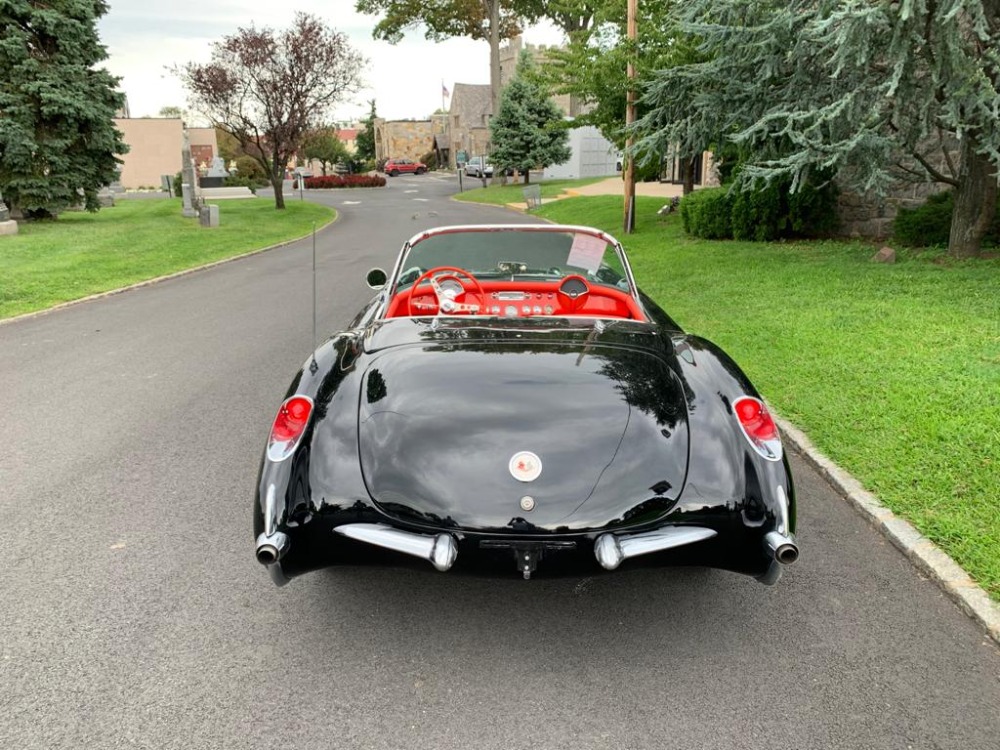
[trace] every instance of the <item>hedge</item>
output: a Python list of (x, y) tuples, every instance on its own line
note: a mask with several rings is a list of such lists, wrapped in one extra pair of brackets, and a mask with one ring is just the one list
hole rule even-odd
[(304, 180), (305, 189), (353, 188), (358, 187), (382, 187), (386, 185), (386, 179), (378, 175), (337, 175), (315, 176)]
[(757, 241), (771, 241), (782, 237), (815, 236), (830, 233), (836, 226), (836, 187), (827, 179), (821, 188), (804, 185), (794, 194), (789, 192), (791, 181), (787, 179), (773, 181), (761, 188), (743, 191), (724, 187), (698, 190), (684, 197), (680, 208), (683, 226), (687, 233), (706, 239), (731, 239)]

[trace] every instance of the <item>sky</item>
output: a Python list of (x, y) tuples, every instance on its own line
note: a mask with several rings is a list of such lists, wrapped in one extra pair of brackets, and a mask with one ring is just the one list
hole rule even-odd
[[(132, 117), (156, 116), (163, 106), (187, 107), (187, 94), (169, 68), (188, 62), (209, 62), (212, 43), (246, 25), (282, 29), (290, 25), (296, 11), (310, 12), (350, 38), (351, 44), (369, 60), (363, 71), (365, 87), (334, 110), (332, 119), (353, 121), (368, 114), (368, 101), (375, 98), (378, 115), (389, 119), (423, 119), (442, 105), (442, 83), (451, 92), (455, 83), (489, 84), (489, 44), (457, 37), (438, 44), (424, 39), (422, 29), (410, 31), (397, 46), (372, 39), (372, 31), (378, 19), (355, 12), (353, 0), (200, 0), (109, 0), (110, 11), (98, 22), (99, 34), (110, 55), (104, 66), (121, 80), (120, 87), (126, 92)], [(524, 40), (534, 44), (559, 44), (562, 33), (548, 24), (525, 29)]]

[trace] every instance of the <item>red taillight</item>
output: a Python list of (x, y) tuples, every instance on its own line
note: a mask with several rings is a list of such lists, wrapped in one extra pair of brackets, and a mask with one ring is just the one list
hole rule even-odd
[(307, 425), (313, 408), (313, 402), (309, 397), (299, 395), (288, 398), (280, 407), (273, 423), (267, 447), (267, 456), (272, 461), (281, 461), (291, 455)]
[(733, 402), (733, 408), (745, 436), (759, 454), (769, 460), (781, 460), (781, 443), (776, 424), (762, 401), (752, 397), (740, 397)]

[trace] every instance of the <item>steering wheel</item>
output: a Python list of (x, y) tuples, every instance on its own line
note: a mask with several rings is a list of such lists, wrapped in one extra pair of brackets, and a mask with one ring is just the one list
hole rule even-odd
[[(419, 276), (410, 289), (410, 293), (407, 302), (407, 315), (413, 318), (414, 302), (418, 286), (425, 281), (430, 285), (435, 297), (434, 303), (425, 299), (420, 301), (416, 306), (428, 309), (431, 314), (477, 313), (481, 310), (481, 305), (457, 302), (455, 298), (468, 292), (460, 277), (464, 277), (470, 281), (483, 306), (486, 306), (486, 293), (478, 280), (469, 272), (461, 268), (445, 266), (439, 266), (430, 269)], [(462, 287), (462, 292), (455, 294), (451, 294), (441, 286), (439, 277), (455, 279)]]

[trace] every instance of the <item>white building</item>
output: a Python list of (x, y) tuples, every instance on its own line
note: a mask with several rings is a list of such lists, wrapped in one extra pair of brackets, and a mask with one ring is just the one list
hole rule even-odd
[(569, 144), (572, 154), (569, 160), (563, 164), (546, 167), (543, 173), (543, 179), (575, 179), (579, 178), (613, 176), (621, 173), (622, 155), (611, 142), (604, 138), (595, 126), (582, 126), (569, 130)]

